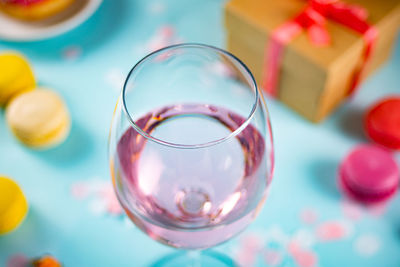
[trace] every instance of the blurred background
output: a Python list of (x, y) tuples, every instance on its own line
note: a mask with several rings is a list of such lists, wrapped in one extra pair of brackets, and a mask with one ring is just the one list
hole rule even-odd
[[(0, 265), (5, 266), (17, 258), (34, 259), (48, 254), (53, 256), (66, 266), (161, 266), (163, 258), (176, 251), (150, 239), (132, 224), (118, 206), (112, 191), (107, 156), (107, 139), (113, 111), (126, 76), (135, 63), (151, 51), (173, 44), (185, 42), (204, 43), (226, 49), (226, 31), (224, 23), (224, 7), (227, 1), (217, 0), (194, 1), (162, 0), (103, 0), (83, 23), (61, 34), (36, 41), (14, 40), (0, 35), (0, 53), (12, 50), (23, 54), (29, 62), (39, 86), (51, 89), (59, 94), (68, 108), (71, 119), (71, 130), (65, 142), (56, 147), (45, 150), (33, 150), (24, 146), (15, 138), (7, 125), (4, 108), (0, 112), (0, 174), (11, 178), (19, 184), (29, 204), (29, 211), (25, 220), (14, 232), (0, 236)], [(400, 266), (400, 196), (396, 195), (384, 207), (372, 208), (347, 200), (337, 187), (338, 166), (348, 153), (358, 144), (370, 142), (364, 132), (363, 119), (368, 108), (382, 98), (400, 94), (400, 44), (396, 36), (393, 53), (383, 67), (366, 79), (356, 94), (324, 121), (318, 124), (311, 123), (273, 97), (266, 96), (275, 139), (276, 161), (274, 178), (264, 207), (255, 222), (240, 235), (213, 250), (243, 266)], [(302, 253), (293, 253), (292, 242), (302, 245)], [(400, 164), (400, 154), (393, 151), (393, 158)], [(1, 32), (11, 31), (0, 24)]]

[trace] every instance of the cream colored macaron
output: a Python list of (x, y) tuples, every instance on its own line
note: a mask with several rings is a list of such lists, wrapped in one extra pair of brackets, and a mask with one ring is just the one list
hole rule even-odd
[(6, 52), (4, 53), (0, 53), (0, 106), (4, 106), (12, 97), (20, 93), (25, 91), (32, 90), (35, 86), (35, 79), (32, 71), (26, 59), (21, 55), (17, 53), (13, 52)]
[(60, 96), (56, 93), (50, 90), (42, 88), (38, 88), (35, 90), (23, 93), (12, 99), (6, 110), (6, 118), (9, 126), (16, 137), (23, 143), (33, 148), (47, 148), (52, 147), (64, 141), (68, 135), (70, 128), (70, 117), (66, 106)]
[(28, 203), (20, 187), (12, 180), (6, 177), (0, 177), (0, 235), (8, 233), (17, 228), (22, 222), (26, 216), (28, 209)]

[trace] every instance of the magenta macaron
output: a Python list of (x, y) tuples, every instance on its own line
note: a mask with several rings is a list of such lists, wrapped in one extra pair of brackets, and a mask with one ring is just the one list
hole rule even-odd
[(339, 184), (342, 190), (346, 195), (355, 200), (367, 204), (376, 204), (384, 202), (394, 196), (399, 186), (400, 176), (398, 167), (391, 153), (387, 150), (376, 145), (359, 145), (348, 154), (339, 167)]

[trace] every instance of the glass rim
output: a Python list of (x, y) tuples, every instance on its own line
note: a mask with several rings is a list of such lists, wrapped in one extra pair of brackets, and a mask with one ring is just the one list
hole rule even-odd
[[(143, 137), (158, 144), (174, 148), (189, 149), (202, 148), (216, 145), (233, 138), (244, 130), (248, 125), (252, 119), (260, 102), (260, 92), (254, 77), (249, 69), (238, 57), (227, 51), (217, 47), (210, 45), (198, 43), (182, 43), (180, 44), (170, 45), (154, 51), (148, 54), (136, 63), (129, 72), (125, 80), (121, 94), (123, 109), (132, 127)], [(229, 134), (221, 138), (207, 142), (198, 144), (182, 144), (169, 142), (155, 137), (141, 129), (135, 122), (130, 114), (127, 106), (125, 97), (127, 89), (127, 85), (132, 75), (138, 67), (145, 63), (149, 58), (162, 52), (179, 48), (187, 48), (190, 47), (194, 47), (208, 49), (225, 55), (237, 62), (242, 66), (249, 76), (255, 93), (255, 100), (250, 111), (250, 113), (242, 124)]]

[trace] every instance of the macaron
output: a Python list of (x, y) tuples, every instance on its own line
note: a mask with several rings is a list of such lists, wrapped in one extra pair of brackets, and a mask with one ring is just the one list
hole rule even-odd
[(59, 13), (69, 7), (76, 0), (8, 0), (4, 1), (0, 1), (0, 9), (4, 12), (13, 17), (24, 20), (39, 20), (48, 18), (54, 15)]
[(367, 113), (365, 119), (365, 129), (366, 133), (371, 139), (377, 143), (382, 145), (390, 149), (396, 150), (400, 150), (400, 97), (391, 97), (380, 101), (374, 105), (372, 107)]
[(64, 102), (58, 94), (50, 90), (42, 88), (38, 88), (35, 90), (23, 93), (12, 99), (6, 110), (6, 119), (9, 126), (13, 133), (21, 142), (30, 147), (40, 149), (52, 147), (59, 144), (65, 140), (70, 130), (70, 119), (68, 110)]
[(35, 86), (35, 79), (32, 71), (26, 59), (21, 55), (17, 53), (11, 52), (0, 53), (0, 106), (4, 106), (12, 97), (20, 93), (25, 91), (32, 90)]
[(399, 186), (400, 176), (398, 167), (391, 153), (387, 150), (381, 147), (374, 145), (360, 145), (351, 151), (342, 162), (339, 168), (339, 186), (346, 195), (355, 200), (367, 204), (376, 204), (385, 202), (394, 196)]
[(8, 233), (17, 228), (22, 222), (26, 216), (28, 209), (28, 203), (20, 187), (12, 180), (6, 177), (0, 177), (0, 235)]
[(32, 262), (32, 266), (35, 267), (60, 267), (62, 266), (58, 261), (57, 259), (49, 255), (47, 255), (40, 258), (36, 259)]

